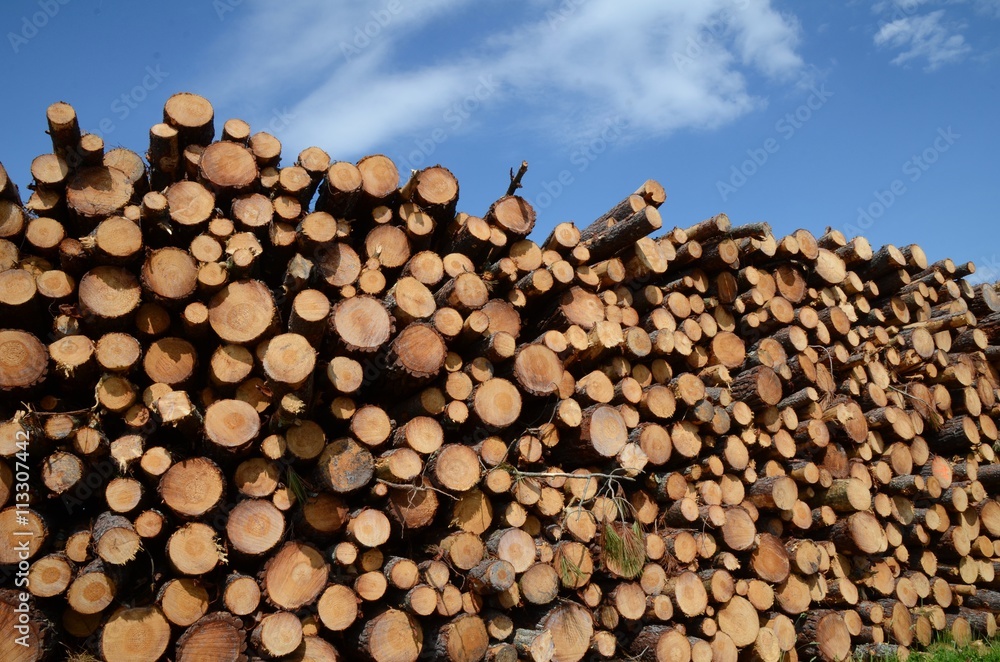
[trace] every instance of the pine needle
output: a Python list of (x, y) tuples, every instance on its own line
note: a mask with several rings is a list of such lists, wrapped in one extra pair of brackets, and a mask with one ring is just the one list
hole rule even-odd
[(636, 521), (631, 526), (606, 524), (602, 536), (602, 555), (606, 566), (624, 578), (634, 578), (642, 572), (646, 560), (643, 530)]
[(300, 505), (304, 504), (308, 498), (304, 485), (303, 479), (296, 473), (292, 467), (288, 467), (287, 472), (287, 482), (289, 487), (292, 491)]
[(565, 585), (575, 585), (585, 574), (579, 566), (564, 555), (559, 559), (559, 572), (560, 578)]

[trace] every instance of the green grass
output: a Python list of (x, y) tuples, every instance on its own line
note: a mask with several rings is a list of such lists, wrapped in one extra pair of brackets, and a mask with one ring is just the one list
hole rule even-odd
[[(1000, 662), (1000, 641), (982, 642), (974, 642), (971, 646), (964, 648), (958, 648), (951, 642), (942, 641), (933, 644), (923, 651), (911, 651), (907, 662)], [(894, 659), (886, 662), (898, 662)]]

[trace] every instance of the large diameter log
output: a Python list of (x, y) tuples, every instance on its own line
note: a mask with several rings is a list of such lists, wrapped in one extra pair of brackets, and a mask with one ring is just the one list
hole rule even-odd
[(562, 379), (564, 371), (563, 367), (556, 354), (546, 346), (538, 344), (532, 344), (522, 348), (515, 354), (513, 371), (515, 379), (524, 390), (532, 395), (539, 396), (545, 396), (556, 392)]
[(378, 300), (367, 296), (357, 296), (343, 301), (336, 306), (330, 318), (331, 330), (350, 352), (368, 353), (376, 351), (389, 339), (393, 328), (392, 319)]
[(42, 383), (46, 376), (48, 368), (48, 353), (45, 347), (33, 334), (20, 330), (0, 329), (0, 392), (22, 392)]
[(759, 627), (759, 618), (756, 610), (748, 600), (740, 596), (733, 596), (718, 612), (717, 618), (720, 631), (730, 636), (735, 644), (741, 648), (751, 645), (757, 638)]
[(501, 429), (510, 425), (517, 419), (521, 412), (522, 401), (519, 390), (507, 380), (500, 378), (496, 378), (488, 380), (474, 389), (472, 396), (472, 409), (482, 424), (492, 429)]
[(573, 603), (567, 603), (554, 608), (542, 618), (540, 625), (551, 633), (555, 651), (553, 662), (579, 662), (588, 652), (593, 631), (593, 620), (589, 613), (580, 605)]
[(447, 353), (447, 347), (441, 335), (430, 324), (414, 323), (404, 328), (390, 344), (389, 361), (390, 368), (397, 371), (407, 378), (423, 381), (429, 380), (438, 374), (444, 366)]
[(492, 204), (483, 220), (502, 228), (506, 232), (518, 237), (525, 237), (531, 232), (536, 218), (536, 214), (530, 203), (519, 196), (513, 195), (507, 195)]
[(423, 631), (418, 620), (405, 612), (389, 609), (367, 621), (358, 638), (358, 649), (365, 657), (373, 662), (416, 662), (424, 648)]
[(580, 438), (584, 445), (579, 451), (588, 456), (612, 457), (617, 455), (624, 447), (628, 439), (628, 431), (623, 417), (616, 408), (606, 405), (598, 405), (584, 411), (580, 426)]
[(81, 278), (78, 289), (79, 304), (84, 317), (98, 325), (113, 323), (120, 324), (135, 311), (139, 304), (141, 296), (141, 289), (135, 276), (127, 269), (110, 266), (102, 266), (91, 270)]
[(459, 194), (459, 185), (456, 177), (446, 168), (440, 165), (436, 165), (416, 172), (401, 190), (402, 197), (415, 203), (432, 215), (441, 223), (453, 218), (455, 209)]
[(101, 220), (106, 217), (120, 214), (133, 196), (133, 187), (127, 175), (118, 169), (105, 166), (96, 166), (78, 171), (67, 184), (66, 195), (67, 206), (79, 224), (80, 229), (89, 231)]
[(284, 535), (285, 527), (284, 515), (271, 501), (263, 499), (242, 500), (230, 513), (226, 525), (227, 538), (236, 552), (252, 556), (264, 554), (274, 548)]
[(864, 511), (855, 513), (847, 517), (841, 518), (831, 527), (830, 538), (839, 549), (865, 555), (875, 554), (884, 550), (887, 544), (885, 532), (878, 520), (873, 514)]
[(296, 333), (288, 333), (275, 336), (269, 339), (262, 345), (263, 353), (262, 367), (271, 384), (281, 390), (296, 389), (302, 386), (311, 377), (316, 361), (316, 352), (305, 337)]
[(311, 545), (291, 541), (285, 543), (268, 561), (264, 569), (262, 585), (266, 596), (269, 601), (280, 608), (291, 610), (296, 610), (315, 601), (326, 584), (329, 568), (321, 553)]
[(246, 638), (242, 621), (231, 614), (221, 611), (207, 614), (185, 630), (178, 639), (176, 645), (176, 661), (193, 662), (205, 659), (219, 660), (221, 662), (237, 662), (245, 658)]
[(272, 325), (275, 317), (275, 305), (271, 293), (265, 285), (259, 281), (247, 280), (230, 283), (212, 298), (209, 304), (209, 323), (218, 337), (225, 342), (240, 344), (251, 343), (261, 338)]
[(198, 517), (206, 513), (218, 504), (224, 491), (225, 484), (222, 472), (215, 463), (205, 457), (197, 457), (175, 463), (161, 477), (158, 484), (159, 496), (169, 508), (182, 517)]
[(782, 388), (780, 379), (774, 371), (764, 366), (758, 366), (739, 374), (732, 383), (731, 388), (734, 400), (743, 401), (752, 408), (759, 409), (778, 404), (782, 396)]
[(429, 650), (433, 651), (435, 659), (446, 660), (450, 662), (476, 662), (482, 659), (485, 654), (489, 644), (489, 637), (484, 622), (479, 616), (472, 614), (462, 614), (441, 627), (434, 636), (429, 646)]
[(826, 662), (844, 662), (850, 659), (852, 650), (850, 633), (844, 620), (840, 613), (827, 610), (820, 610), (809, 613), (803, 624), (799, 639), (806, 645), (808, 650)]
[(49, 638), (47, 631), (50, 626), (33, 605), (20, 600), (22, 591), (3, 589), (0, 593), (0, 629), (5, 635), (0, 642), (0, 657), (5, 660), (15, 660), (19, 662), (33, 662), (44, 659)]
[(178, 135), (179, 151), (183, 152), (188, 145), (207, 145), (214, 139), (214, 110), (210, 102), (202, 96), (191, 93), (183, 92), (172, 95), (165, 103), (163, 113), (163, 122), (177, 129)]
[(165, 653), (170, 640), (170, 624), (158, 607), (139, 607), (137, 608), (121, 608), (110, 616), (101, 633), (100, 646), (102, 658), (110, 662), (127, 662), (140, 659), (149, 660), (157, 660)]
[(212, 443), (221, 448), (230, 451), (238, 451), (244, 448), (257, 437), (261, 424), (260, 417), (253, 405), (243, 400), (231, 399), (222, 399), (213, 403), (206, 409), (204, 417), (204, 431), (206, 436)]
[(662, 662), (666, 661), (689, 662), (691, 658), (691, 645), (687, 637), (680, 628), (664, 625), (646, 625), (633, 640), (629, 651), (641, 662)]
[(250, 188), (258, 176), (258, 168), (254, 155), (245, 147), (232, 141), (222, 141), (207, 146), (201, 156), (199, 163), (199, 178), (218, 195), (231, 196)]
[(372, 200), (383, 200), (396, 192), (399, 185), (399, 173), (397, 167), (389, 157), (379, 154), (364, 157), (356, 164), (362, 178), (361, 189)]

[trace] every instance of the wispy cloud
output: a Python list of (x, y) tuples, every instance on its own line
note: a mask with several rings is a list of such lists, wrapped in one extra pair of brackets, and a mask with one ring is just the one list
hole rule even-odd
[[(601, 130), (609, 117), (618, 117), (636, 129), (657, 136), (684, 129), (715, 128), (766, 104), (766, 89), (752, 89), (750, 80), (786, 84), (800, 76), (805, 66), (797, 51), (801, 30), (796, 19), (773, 8), (771, 0), (638, 0), (625, 4), (611, 0), (554, 0), (517, 5), (489, 14), (493, 22), (475, 21), (467, 34), (456, 27), (444, 40), (440, 25), (465, 12), (499, 9), (493, 3), (468, 0), (390, 0), (383, 5), (313, 2), (244, 4), (227, 19), (240, 23), (214, 46), (215, 61), (228, 63), (207, 73), (205, 84), (225, 101), (249, 97), (256, 101), (250, 113), (270, 113), (273, 105), (295, 99), (290, 109), (295, 118), (281, 138), (295, 146), (306, 137), (336, 149), (339, 154), (364, 152), (397, 137), (446, 125), (449, 109), (470, 99), (494, 130), (527, 129), (556, 140), (575, 140), (589, 132)], [(470, 120), (461, 129), (477, 126)]]
[(925, 71), (934, 71), (945, 65), (958, 62), (965, 58), (972, 50), (960, 32), (962, 25), (946, 22), (944, 10), (937, 10), (926, 14), (901, 18), (895, 20), (882, 26), (874, 38), (875, 45), (882, 47), (889, 47), (901, 51), (890, 61), (897, 65), (904, 65), (916, 61), (925, 60)]
[(1000, 0), (973, 0), (973, 8), (979, 13), (995, 19), (1000, 19)]
[(895, 65), (907, 65), (922, 61), (924, 70), (930, 72), (936, 71), (944, 66), (961, 62), (975, 52), (974, 61), (986, 61), (996, 54), (996, 48), (984, 41), (974, 28), (984, 21), (1000, 19), (1000, 0), (876, 0), (872, 5), (872, 11), (879, 17), (878, 28), (873, 40), (877, 47), (898, 52), (891, 61)]

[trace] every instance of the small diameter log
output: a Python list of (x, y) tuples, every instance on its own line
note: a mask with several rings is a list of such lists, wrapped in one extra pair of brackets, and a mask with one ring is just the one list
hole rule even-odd
[(255, 579), (246, 575), (232, 573), (226, 579), (223, 597), (223, 602), (229, 612), (238, 616), (243, 616), (253, 613), (259, 605), (261, 594), (260, 587)]
[(96, 554), (107, 563), (114, 565), (123, 565), (134, 559), (140, 547), (140, 539), (131, 522), (127, 518), (108, 512), (99, 515), (93, 526), (92, 541)]
[(317, 469), (319, 481), (334, 492), (341, 493), (351, 492), (367, 485), (374, 475), (374, 459), (370, 451), (350, 438), (341, 438), (329, 443), (318, 458)]
[(582, 241), (581, 245), (589, 249), (591, 260), (598, 261), (611, 257), (639, 239), (659, 229), (662, 225), (662, 220), (656, 207), (648, 206), (637, 211), (619, 222), (610, 224)]
[(486, 560), (476, 566), (469, 571), (467, 576), (471, 583), (471, 589), (480, 594), (493, 594), (505, 591), (513, 585), (515, 580), (515, 573), (513, 565), (507, 561), (501, 560)]
[(513, 659), (517, 660), (517, 652), (532, 662), (549, 662), (555, 656), (555, 648), (551, 632), (547, 630), (522, 629), (514, 631), (513, 646), (517, 650)]

